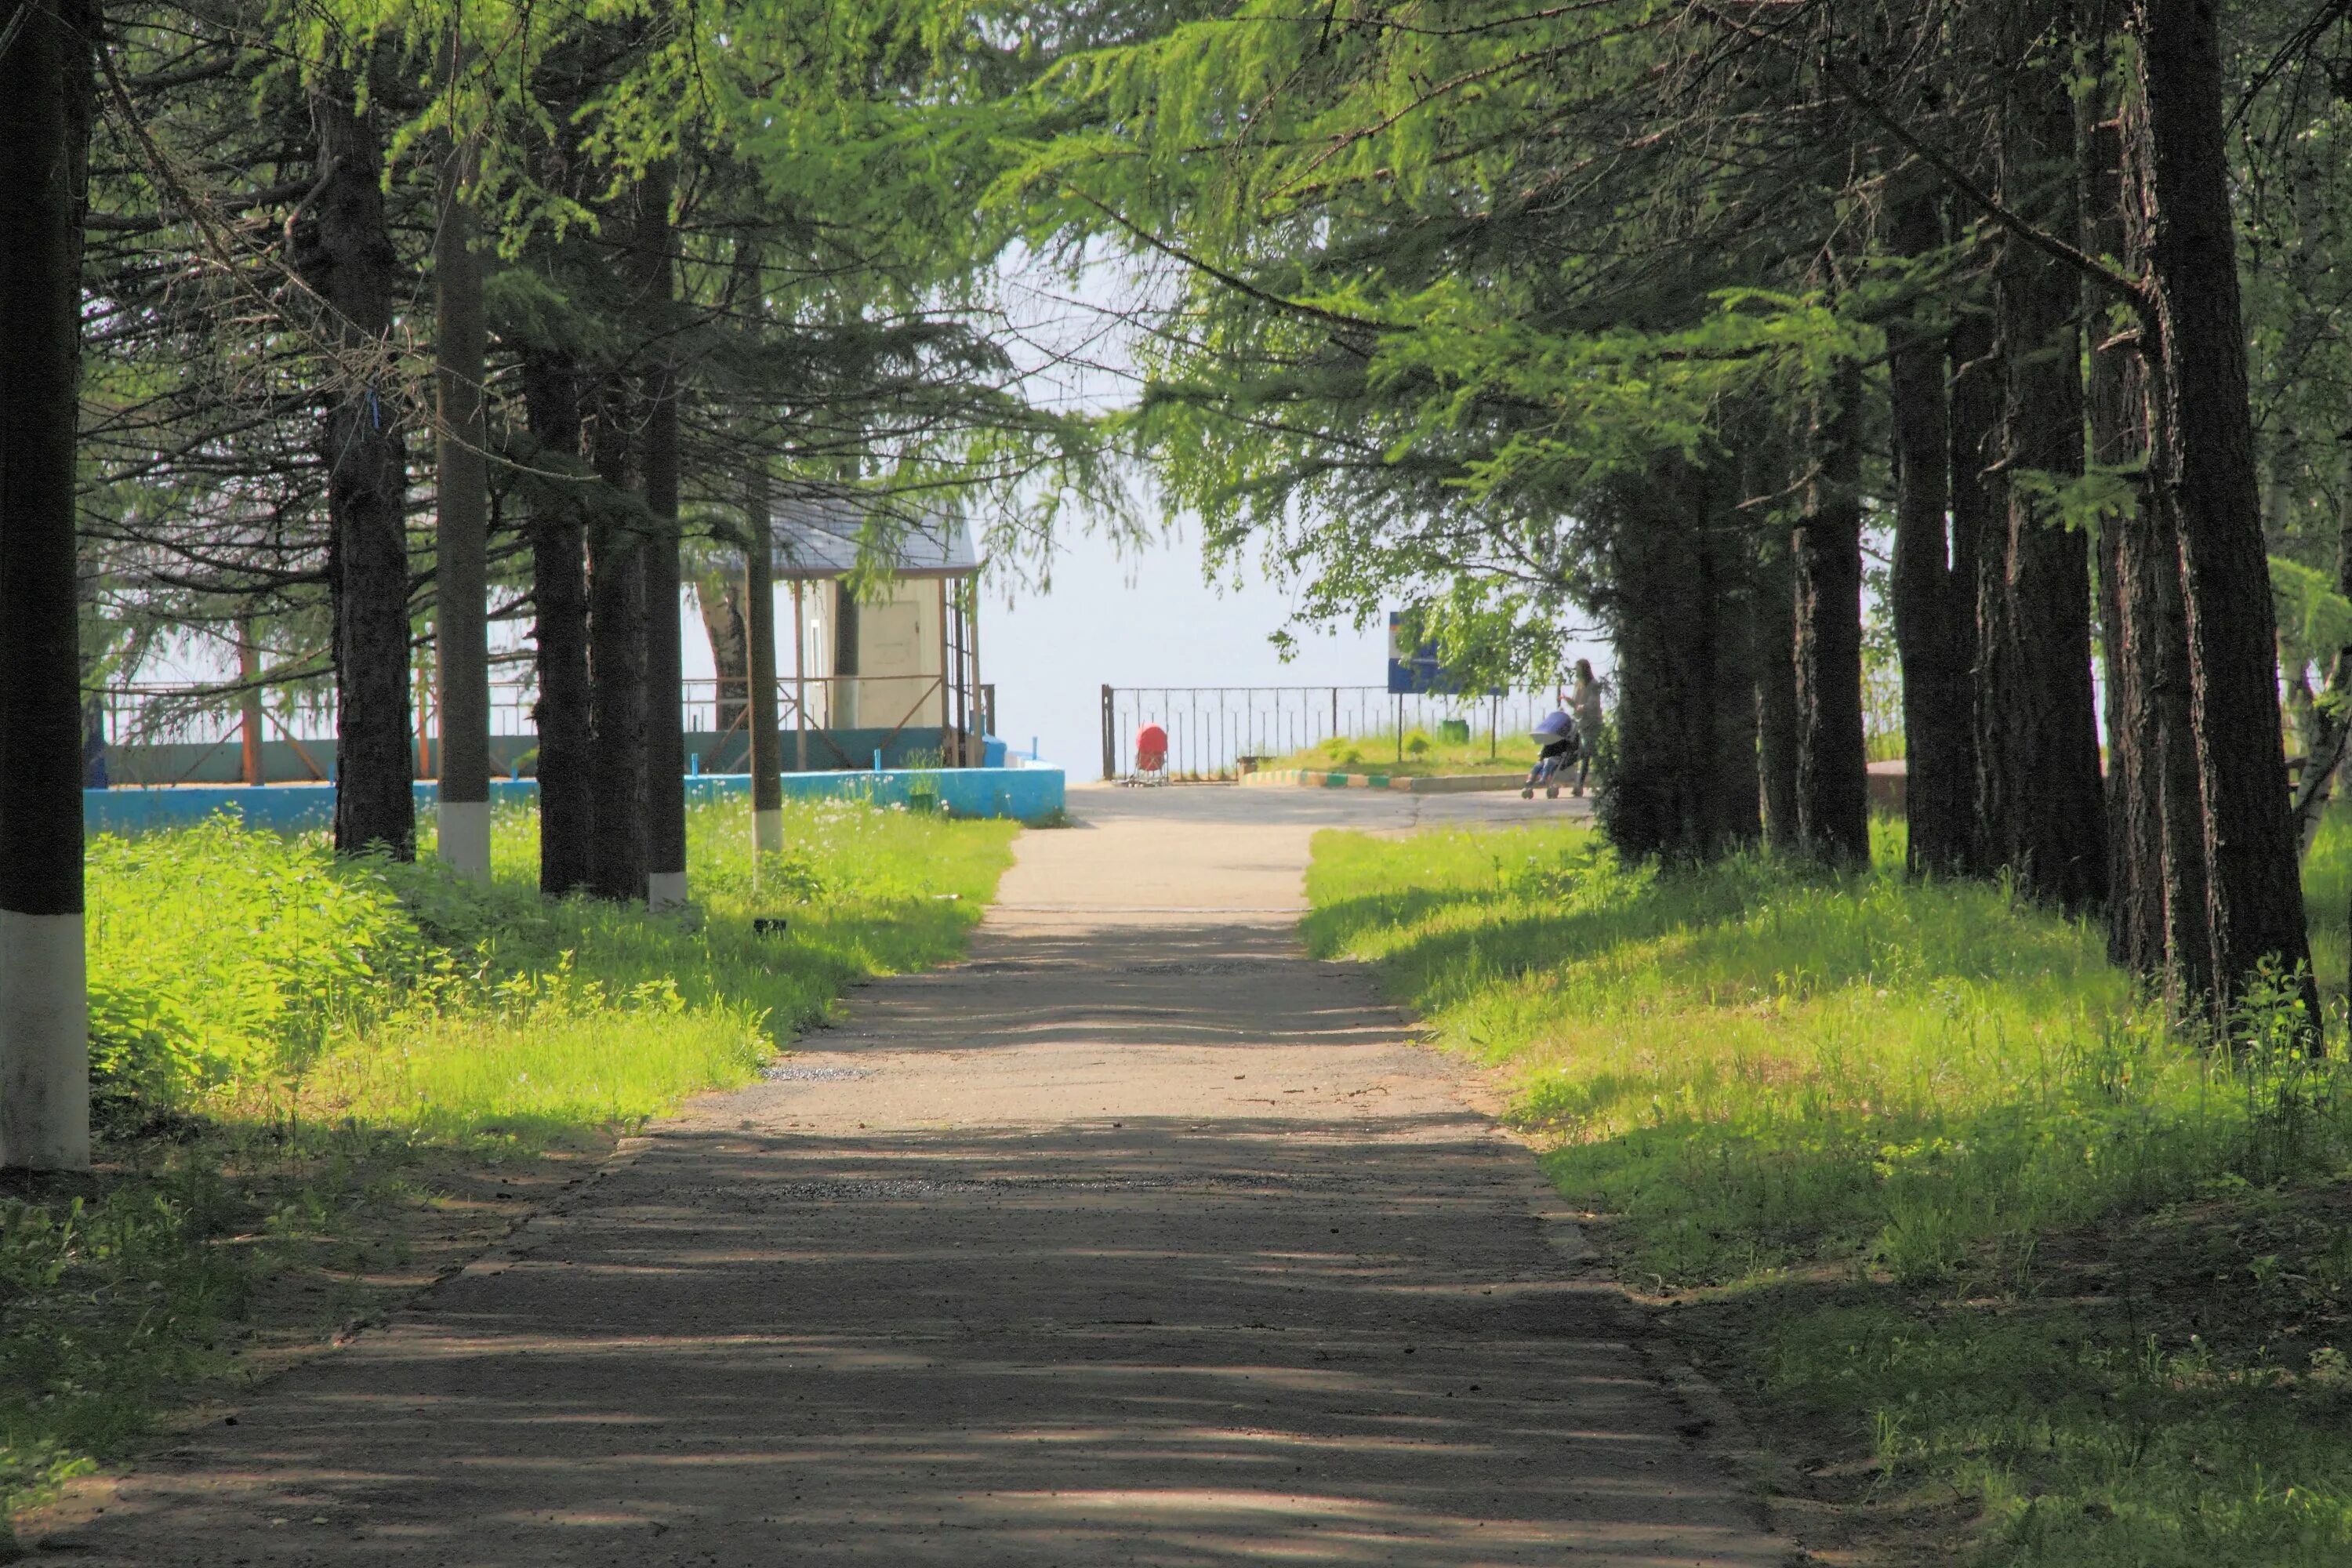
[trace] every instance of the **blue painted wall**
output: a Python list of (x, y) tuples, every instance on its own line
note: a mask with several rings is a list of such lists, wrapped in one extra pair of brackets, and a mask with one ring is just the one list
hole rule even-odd
[[(236, 735), (216, 742), (110, 744), (106, 749), (110, 782), (117, 785), (243, 784), (242, 752)], [(871, 770), (877, 748), (886, 767), (936, 766), (940, 752), (940, 731), (934, 727), (891, 731), (884, 728), (811, 730), (804, 736), (809, 769)], [(337, 742), (331, 738), (303, 741), (299, 747), (285, 740), (266, 740), (261, 746), (264, 777), (272, 782), (300, 783), (331, 779), (337, 761)], [(749, 737), (740, 728), (730, 733), (688, 731), (684, 737), (686, 752), (698, 757), (702, 773), (748, 771)], [(494, 735), (488, 738), (493, 773), (510, 773), (518, 762), (537, 750), (536, 736)], [(792, 762), (800, 742), (789, 728), (782, 732), (783, 761)], [(1002, 765), (1002, 742), (989, 741), (994, 765)], [(437, 759), (437, 744), (429, 752)]]
[[(1065, 775), (1060, 768), (894, 769), (882, 772), (784, 773), (783, 792), (792, 798), (859, 798), (887, 805), (935, 801), (953, 815), (1037, 821), (1065, 808)], [(332, 823), (333, 790), (330, 784), (310, 784), (259, 787), (193, 785), (154, 788), (121, 788), (85, 791), (85, 831), (124, 835), (189, 824), (226, 810), (252, 826), (288, 832), (330, 828)], [(687, 781), (688, 801), (741, 801), (748, 805), (748, 773), (698, 775)], [(536, 806), (537, 781), (493, 781), (492, 804)], [(420, 810), (437, 805), (437, 785), (421, 782), (413, 786)]]

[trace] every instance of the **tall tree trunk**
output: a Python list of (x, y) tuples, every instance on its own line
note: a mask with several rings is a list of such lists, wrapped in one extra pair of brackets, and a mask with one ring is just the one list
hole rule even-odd
[(2195, 1016), (2210, 1008), (2214, 985), (2205, 818), (2198, 760), (2176, 520), (2168, 499), (2151, 486), (2119, 533), (2117, 571), (2127, 643), (2131, 710), (2125, 721), (2139, 737), (2140, 766), (2151, 776), (2141, 781), (2144, 811), (2153, 809), (2159, 848), (2160, 970), (2168, 1005), (2176, 1017)]
[(1669, 458), (1655, 464), (1648, 482), (1621, 487), (1607, 506), (1616, 599), (1611, 607), (1618, 660), (1617, 753), (1599, 805), (1603, 826), (1621, 851), (1632, 857), (1702, 858), (1755, 835), (1755, 731), (1742, 695), (1755, 662), (1751, 644), (1740, 635), (1749, 573), (1726, 478)]
[(535, 658), (541, 891), (555, 898), (590, 888), (594, 821), (595, 773), (582, 484), (551, 478), (550, 473), (579, 470), (583, 433), (578, 374), (568, 355), (527, 344), (521, 364), (533, 480), (530, 504)]
[(751, 467), (744, 531), (746, 535), (747, 675), (749, 683), (751, 787), (755, 854), (782, 849), (781, 731), (778, 715), (777, 640), (774, 612), (773, 545), (770, 474), (764, 459)]
[(383, 189), (383, 157), (373, 109), (358, 110), (360, 82), (347, 72), (334, 72), (311, 99), (320, 174), (303, 272), (332, 313), (327, 325), (339, 352), (326, 399), (322, 455), (328, 476), (331, 589), (339, 717), (334, 840), (341, 854), (380, 849), (403, 861), (415, 856), (415, 816), (409, 702), (410, 622), (404, 509), (407, 468), (393, 397), (395, 375), (389, 339), (398, 258), (388, 234)]
[[(2109, 832), (2108, 951), (2112, 961), (2146, 979), (2168, 981), (2166, 891), (2168, 855), (2164, 814), (2166, 722), (2173, 715), (2164, 697), (2169, 680), (2185, 699), (2185, 652), (2177, 618), (2178, 597), (2151, 575), (2171, 568), (2158, 542), (2160, 518), (2115, 515), (2101, 520), (2098, 553), (2107, 745), (2106, 795)], [(2145, 464), (2146, 449), (2144, 392), (2137, 344), (2103, 342), (2092, 352), (2086, 404), (2093, 460), (2110, 471), (2128, 472)], [(2128, 243), (2119, 134), (2113, 121), (2093, 126), (2086, 143), (2087, 232), (2093, 253), (2123, 256)], [(2094, 338), (2102, 336), (2103, 290), (2088, 300)], [(2202, 846), (2189, 845), (2194, 863), (2177, 868), (2201, 885)], [(2190, 742), (2185, 727), (2173, 736), (2176, 746)]]
[(1976, 708), (1982, 684), (1979, 605), (1989, 556), (1999, 535), (2002, 502), (1996, 473), (2001, 375), (1991, 317), (1972, 310), (1961, 314), (1948, 335), (1949, 459), (1954, 659), (1969, 679), (1964, 708), (1969, 724), (1965, 865), (1979, 875), (1995, 869), (1991, 841), (1979, 806), (1977, 779), (1981, 767), (1976, 750), (1983, 721)]
[[(2049, 492), (2083, 474), (2084, 410), (2080, 362), (2080, 276), (2013, 234), (2000, 243), (1993, 277), (2004, 386), (2002, 407), (2003, 532), (1979, 574), (1979, 807), (1993, 859), (2032, 895), (2074, 910), (2102, 900), (2106, 879), (2105, 824), (2090, 651), (2091, 588), (2086, 537), (2063, 522)], [(2068, 80), (2074, 41), (2071, 27), (2050, 20), (2067, 8), (2009, 0), (2009, 40), (2019, 64), (2005, 76), (1999, 144), (2000, 190), (2008, 204), (2065, 237), (2080, 232), (2075, 114)]]
[[(460, 876), (485, 883), (489, 878), (489, 708), (486, 603), (488, 505), (484, 301), (480, 258), (474, 252), (471, 196), (474, 154), (470, 142), (459, 137), (443, 150), (438, 227), (436, 245), (437, 443), (435, 629), (438, 653), (440, 754), (437, 819), (440, 855)], [(451, 78), (459, 66), (454, 33), (449, 47)]]
[(1759, 715), (1753, 694), (1759, 658), (1783, 653), (1779, 639), (1760, 637), (1752, 532), (1741, 513), (1727, 474), (1711, 470), (1704, 476), (1710, 492), (1701, 563), (1716, 609), (1712, 623), (1711, 733), (1707, 759), (1711, 766), (1709, 837), (1717, 850), (1759, 842), (1762, 829), (1759, 773)]
[[(2300, 855), (2307, 857), (2331, 799), (2336, 778), (2352, 749), (2352, 646), (2328, 651), (2325, 689), (2331, 701), (2314, 704), (2310, 742), (2302, 773), (2296, 783), (2294, 815)], [(2339, 464), (2336, 585), (2337, 592), (2352, 598), (2352, 460)]]
[(1757, 574), (1754, 694), (1758, 743), (1758, 790), (1763, 840), (1769, 848), (1785, 853), (1796, 851), (1801, 842), (1798, 819), (1796, 676), (1794, 658), (1795, 579), (1788, 533), (1763, 540)]
[(641, 510), (628, 505), (635, 402), (625, 378), (611, 373), (599, 388), (590, 444), (604, 488), (588, 526), (591, 703), (594, 818), (591, 843), (589, 890), (614, 901), (643, 900), (646, 890), (646, 704), (645, 521)]
[(711, 652), (718, 687), (715, 722), (721, 735), (731, 734), (747, 722), (751, 692), (749, 611), (744, 578), (718, 565), (697, 573), (694, 583), (698, 608)]
[(15, 0), (0, 9), (0, 143), (9, 160), (0, 177), (0, 1168), (23, 1171), (84, 1170), (90, 1164), (85, 969), (80, 687), (75, 505), (81, 265), (96, 8), (79, 0)]
[[(1891, 427), (1897, 485), (1890, 601), (1903, 680), (1908, 865), (1913, 871), (1956, 875), (1968, 868), (1974, 766), (1969, 672), (1957, 627), (1969, 611), (1961, 581), (1953, 571), (1948, 524), (1950, 456), (1943, 342), (1919, 320), (1896, 322), (1890, 358)], [(1890, 240), (1897, 254), (1915, 258), (1931, 256), (1944, 245), (1942, 216), (1933, 197), (1915, 195), (1896, 205)]]
[(1791, 543), (1796, 584), (1795, 663), (1799, 837), (1805, 851), (1831, 863), (1864, 865), (1869, 857), (1867, 781), (1861, 685), (1861, 375), (1857, 365), (1840, 368), (1816, 413), (1812, 440), (1817, 472)]
[(688, 902), (682, 687), (678, 374), (669, 343), (674, 281), (670, 222), (671, 170), (666, 162), (649, 168), (637, 188), (632, 261), (638, 314), (646, 327), (651, 363), (645, 374), (644, 494), (650, 519), (644, 552), (647, 900), (653, 908), (681, 908)]
[(2213, 945), (2214, 1018), (2224, 1026), (2266, 959), (2298, 975), (2305, 1027), (2315, 1047), (2321, 1017), (2313, 980), (2279, 717), (2274, 618), (2261, 520), (2232, 227), (2217, 9), (2209, 0), (2137, 0), (2133, 8), (2137, 105), (2128, 136), (2138, 211), (2145, 223), (2148, 329), (2159, 351), (2150, 389), (2151, 479), (2177, 518), (2207, 863), (2208, 913)]

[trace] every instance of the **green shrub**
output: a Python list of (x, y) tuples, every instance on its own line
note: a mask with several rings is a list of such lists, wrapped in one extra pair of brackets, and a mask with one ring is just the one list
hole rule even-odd
[(194, 827), (130, 838), (101, 835), (89, 842), (86, 864), (94, 1068), (102, 1097), (133, 1096), (155, 1107), (177, 1105), (244, 1077), (266, 1076), (399, 1003), (415, 984), (446, 963), (396, 889), (394, 868), (380, 860), (338, 862), (320, 836), (287, 837), (246, 829), (226, 815)]

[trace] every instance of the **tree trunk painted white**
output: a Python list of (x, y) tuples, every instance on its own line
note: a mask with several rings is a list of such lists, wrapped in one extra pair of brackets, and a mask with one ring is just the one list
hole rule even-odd
[(83, 898), (83, 702), (78, 620), (75, 488), (83, 204), (91, 111), (90, 40), (99, 34), (95, 7), (76, 0), (26, 0), (10, 9), (0, 55), (0, 144), (10, 157), (0, 188), (0, 1165), (15, 1170), (79, 1170), (89, 1166)]
[(87, 1170), (90, 1163), (84, 920), (82, 913), (31, 914), (0, 909), (0, 1168), (21, 1170)]
[(647, 876), (647, 908), (653, 910), (674, 910), (685, 909), (689, 902), (688, 873), (682, 870), (671, 871), (650, 871)]
[(437, 806), (438, 850), (442, 860), (465, 879), (485, 885), (490, 879), (489, 859), (492, 809), (488, 802), (442, 800)]
[[(462, 140), (441, 150), (440, 223), (435, 247), (436, 388), (437, 405), (435, 637), (438, 654), (440, 854), (459, 875), (478, 884), (488, 881), (489, 715), (487, 628), (488, 442), (484, 385), (487, 333), (480, 257), (476, 254), (469, 188), (474, 181), (474, 150)], [(461, 65), (455, 36), (448, 44), (447, 70), (454, 83)]]

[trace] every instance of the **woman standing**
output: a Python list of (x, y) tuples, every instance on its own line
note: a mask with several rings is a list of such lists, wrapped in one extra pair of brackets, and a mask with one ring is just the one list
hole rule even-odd
[(1588, 776), (1596, 755), (1603, 722), (1602, 681), (1595, 676), (1588, 658), (1580, 658), (1575, 661), (1573, 688), (1566, 702), (1575, 720), (1580, 742), (1577, 775), (1572, 794), (1577, 796), (1583, 795)]

